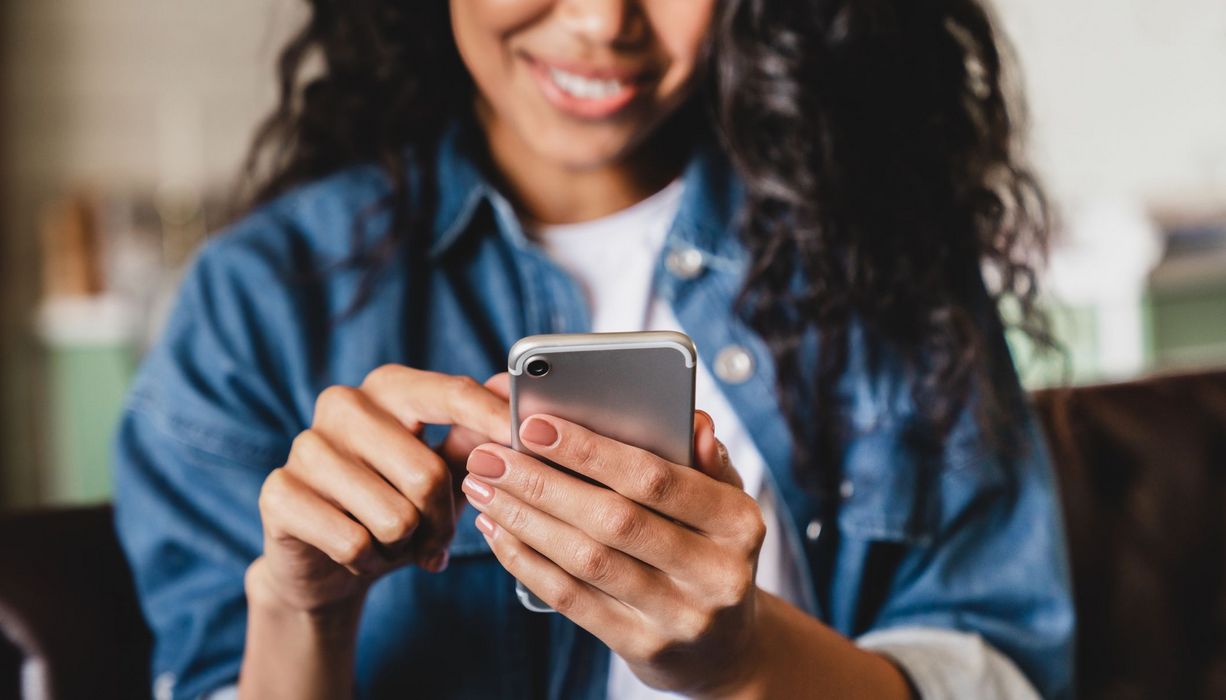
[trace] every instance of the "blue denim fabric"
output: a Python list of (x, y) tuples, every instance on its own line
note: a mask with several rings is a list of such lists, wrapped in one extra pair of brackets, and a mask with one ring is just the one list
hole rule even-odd
[[(375, 167), (354, 168), (300, 189), (258, 210), (205, 246), (189, 270), (164, 336), (143, 362), (115, 443), (117, 526), (157, 641), (152, 669), (175, 697), (193, 698), (237, 678), (245, 631), (244, 570), (263, 547), (256, 496), (267, 473), (284, 462), (293, 437), (310, 424), (316, 395), (330, 384), (356, 385), (379, 364), (401, 363), (483, 379), (504, 369), (507, 348), (525, 334), (587, 331), (588, 313), (576, 284), (526, 238), (511, 208), (480, 173), (460, 129), (451, 130), (431, 166), (437, 185), (430, 251), (401, 249), (354, 314), (343, 316), (361, 290), (361, 272), (333, 265), (354, 253), (354, 223), (389, 191)], [(1062, 526), (1046, 450), (1032, 419), (1025, 425), (1031, 445), (1022, 458), (1005, 459), (983, 438), (968, 406), (942, 451), (921, 447), (911, 396), (899, 364), (887, 350), (855, 334), (840, 398), (850, 428), (841, 469), (846, 480), (835, 516), (797, 485), (789, 468), (790, 438), (777, 404), (771, 357), (761, 340), (729, 312), (747, 261), (731, 227), (742, 189), (717, 148), (699, 148), (687, 170), (684, 200), (654, 280), (710, 368), (720, 350), (735, 344), (750, 350), (756, 370), (745, 383), (720, 385), (770, 466), (768, 475), (782, 501), (786, 540), (805, 570), (807, 610), (848, 637), (897, 626), (930, 626), (978, 633), (1013, 660), (1046, 697), (1070, 694), (1074, 619)], [(605, 694), (609, 651), (562, 616), (529, 614), (515, 599), (512, 579), (494, 559), (468, 513), (451, 546), (452, 566), (439, 576), (408, 567), (384, 577), (371, 589), (359, 633), (356, 681), (359, 697), (600, 698)], [(680, 280), (663, 264), (669, 250), (697, 248), (705, 264), (699, 276)], [(364, 226), (373, 245), (387, 226), (377, 214)], [(1002, 384), (1006, 394), (1021, 395), (1011, 371)], [(831, 517), (817, 541), (806, 536)]]

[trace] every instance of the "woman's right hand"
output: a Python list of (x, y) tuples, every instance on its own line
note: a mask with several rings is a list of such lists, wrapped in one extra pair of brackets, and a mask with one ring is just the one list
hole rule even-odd
[[(343, 602), (360, 601), (371, 582), (390, 570), (413, 562), (435, 573), (446, 567), (448, 546), (464, 503), (454, 473), (462, 474), (469, 451), (485, 441), (511, 444), (506, 375), (498, 375), (484, 385), (470, 379), (390, 365), (372, 371), (358, 388), (333, 386), (318, 397), (312, 426), (296, 437), (286, 464), (268, 474), (258, 499), (264, 534), (264, 553), (248, 569), (246, 583), (249, 600), (272, 600), (289, 608), (313, 613)], [(421, 433), (425, 424), (448, 424), (453, 428), (438, 452), (422, 442)]]

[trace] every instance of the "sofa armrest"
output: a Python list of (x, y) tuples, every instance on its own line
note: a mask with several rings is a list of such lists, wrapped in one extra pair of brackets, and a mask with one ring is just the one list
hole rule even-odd
[[(26, 682), (48, 697), (102, 697), (147, 698), (150, 694), (148, 663), (150, 637), (137, 603), (132, 579), (114, 533), (110, 507), (103, 506), (0, 516), (0, 632), (8, 646), (8, 654), (0, 647), (0, 693), (6, 684)], [(14, 663), (14, 649), (21, 660)]]

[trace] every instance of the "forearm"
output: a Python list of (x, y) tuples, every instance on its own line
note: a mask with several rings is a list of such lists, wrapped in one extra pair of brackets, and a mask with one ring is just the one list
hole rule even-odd
[(730, 700), (789, 697), (891, 699), (910, 700), (912, 694), (906, 677), (893, 663), (881, 656), (864, 650), (807, 614), (773, 595), (758, 590), (758, 622), (752, 649), (746, 660), (746, 667), (734, 689), (712, 696)]
[(239, 697), (245, 699), (343, 700), (353, 696), (353, 670), (357, 628), (363, 602), (362, 598), (335, 605), (324, 611), (302, 611), (287, 606), (263, 583), (258, 566), (253, 565), (247, 576), (248, 622), (246, 641), (239, 682)]

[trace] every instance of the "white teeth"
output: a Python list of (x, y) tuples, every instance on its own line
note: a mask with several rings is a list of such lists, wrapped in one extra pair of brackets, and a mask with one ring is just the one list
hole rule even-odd
[(554, 83), (565, 92), (581, 99), (604, 99), (617, 94), (626, 88), (625, 84), (617, 80), (596, 80), (587, 78), (550, 67), (549, 73)]

